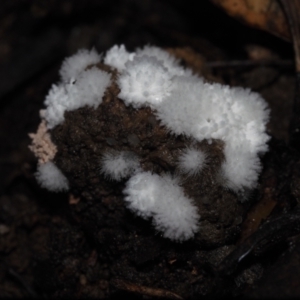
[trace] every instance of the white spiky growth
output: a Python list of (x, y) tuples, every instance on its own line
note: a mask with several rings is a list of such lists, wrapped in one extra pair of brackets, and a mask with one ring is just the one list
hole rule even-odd
[(136, 55), (140, 57), (145, 55), (147, 56), (154, 57), (161, 62), (162, 62), (163, 66), (168, 70), (168, 72), (174, 76), (176, 75), (181, 76), (188, 76), (192, 75), (192, 71), (188, 69), (184, 69), (179, 63), (179, 60), (178, 60), (172, 55), (162, 49), (158, 47), (152, 46), (144, 46), (143, 48), (139, 49), (138, 50), (137, 48)]
[(207, 158), (207, 154), (199, 149), (193, 148), (186, 148), (179, 157), (178, 160), (178, 164), (180, 171), (181, 172), (186, 174), (190, 176), (194, 176), (200, 173), (203, 169), (206, 163)]
[(124, 151), (106, 151), (100, 161), (101, 171), (107, 178), (118, 181), (122, 179), (127, 178), (135, 172), (140, 169), (140, 165), (137, 157), (133, 153)]
[[(224, 161), (219, 172), (224, 186), (238, 193), (255, 188), (261, 168), (259, 154), (266, 152), (268, 148), (267, 143), (269, 137), (266, 133), (266, 127), (269, 117), (269, 110), (266, 103), (259, 94), (252, 92), (248, 89), (234, 88), (216, 83), (208, 83), (180, 65), (178, 60), (165, 51), (157, 47), (146, 46), (133, 52), (128, 52), (124, 45), (112, 47), (105, 55), (104, 63), (118, 70), (117, 83), (120, 89), (119, 97), (128, 106), (132, 106), (137, 109), (149, 106), (163, 125), (173, 134), (186, 136), (199, 141), (217, 139), (224, 141)], [(151, 217), (155, 226), (164, 236), (173, 240), (182, 241), (190, 238), (197, 232), (199, 216), (197, 209), (185, 195), (177, 180), (166, 174), (161, 176), (142, 171), (137, 157), (126, 152), (113, 152), (104, 153), (100, 162), (102, 175), (114, 180), (120, 180), (129, 177), (124, 193), (129, 208), (137, 214), (145, 218)], [(65, 60), (60, 70), (61, 82), (52, 86), (45, 100), (46, 109), (44, 117), (50, 130), (64, 121), (64, 112), (87, 105), (96, 108), (100, 105), (106, 89), (111, 81), (110, 74), (91, 66), (100, 62), (101, 56), (94, 50), (81, 50)], [(198, 149), (192, 147), (184, 149), (178, 160), (178, 167), (182, 173), (193, 176), (199, 173), (206, 166), (207, 154)], [(68, 184), (58, 169), (52, 164), (39, 167), (36, 177), (41, 185), (52, 190), (62, 190), (67, 188)], [(61, 187), (56, 179), (61, 178)]]
[(44, 103), (47, 107), (44, 112), (44, 117), (47, 122), (47, 129), (51, 129), (64, 121), (64, 113), (66, 109), (66, 107), (65, 103), (68, 103), (69, 96), (68, 95), (67, 88), (65, 85), (61, 84), (55, 85), (57, 84), (53, 84), (45, 99)]
[(104, 63), (113, 67), (119, 70), (119, 71), (123, 71), (125, 69), (125, 65), (127, 61), (132, 61), (136, 54), (135, 53), (131, 53), (127, 51), (124, 45), (115, 45), (109, 50), (108, 50), (104, 59)]
[(75, 110), (86, 105), (96, 108), (101, 103), (106, 89), (109, 85), (111, 80), (108, 73), (94, 67), (83, 71), (77, 75), (76, 83), (60, 83), (57, 85), (54, 84), (50, 90), (44, 102), (46, 106), (45, 115), (45, 119), (47, 122), (47, 126), (50, 130), (64, 121), (64, 112)]
[(257, 158), (258, 153), (264, 153), (267, 149), (267, 142), (269, 137), (265, 132), (266, 125), (269, 115), (269, 111), (266, 103), (259, 94), (252, 92), (248, 89), (236, 88), (232, 88), (219, 84), (213, 84), (205, 83), (200, 80), (196, 82), (194, 77), (191, 81), (188, 77), (175, 77), (173, 80), (173, 88), (170, 96), (165, 98), (157, 108), (157, 115), (163, 124), (167, 126), (174, 134), (183, 134), (194, 138), (199, 141), (206, 139), (219, 139), (225, 142), (225, 162), (222, 167), (223, 173), (226, 178), (225, 182), (232, 183), (227, 186), (236, 191), (255, 186), (261, 168)]
[(39, 165), (35, 174), (36, 179), (39, 184), (44, 188), (48, 189), (49, 191), (58, 192), (67, 191), (69, 188), (69, 184), (67, 179), (64, 175), (52, 161), (47, 162)]
[(223, 185), (228, 188), (232, 190), (237, 192), (245, 189), (251, 189), (255, 188), (257, 183), (258, 177), (262, 167), (259, 159), (257, 155), (246, 150), (242, 148), (233, 148), (229, 145), (225, 145), (224, 154), (225, 152), (225, 160), (221, 167), (221, 174), (224, 181)]
[(102, 71), (95, 67), (91, 68), (91, 69), (81, 72), (77, 80), (75, 85), (76, 89), (76, 102), (72, 108), (74, 107), (78, 108), (86, 105), (91, 107), (96, 108), (102, 103), (102, 99), (106, 89), (110, 84), (111, 81), (110, 76), (107, 72)]
[(154, 57), (144, 56), (139, 56), (125, 64), (126, 68), (120, 76), (118, 80), (118, 84), (121, 90), (119, 96), (127, 105), (130, 104), (137, 108), (148, 105), (153, 107), (161, 103), (163, 99), (169, 95), (171, 90), (172, 82), (171, 80), (172, 76), (159, 60)]
[(99, 55), (95, 49), (90, 50), (90, 51), (86, 49), (81, 49), (77, 51), (77, 53), (65, 59), (63, 63), (59, 72), (61, 77), (62, 81), (66, 83), (73, 82), (75, 81), (79, 74), (89, 66), (95, 64), (99, 63), (101, 60), (102, 55)]
[(149, 172), (140, 172), (129, 179), (129, 180), (124, 191), (126, 201), (129, 208), (137, 214), (145, 218), (152, 217), (154, 225), (163, 235), (165, 237), (173, 240), (182, 241), (186, 240), (192, 237), (197, 230), (200, 217), (195, 206), (192, 204), (192, 200), (185, 196), (182, 188), (178, 185), (178, 181), (169, 175), (160, 176)]

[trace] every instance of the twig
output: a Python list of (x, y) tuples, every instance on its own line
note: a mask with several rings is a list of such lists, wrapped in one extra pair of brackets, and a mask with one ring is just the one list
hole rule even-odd
[(151, 296), (161, 298), (174, 299), (183, 300), (183, 298), (177, 294), (174, 293), (170, 291), (162, 289), (158, 289), (145, 286), (137, 285), (133, 283), (119, 279), (113, 279), (111, 283), (117, 288), (123, 290), (131, 292), (138, 294), (141, 294), (147, 296)]
[(36, 292), (31, 288), (23, 278), (10, 267), (8, 267), (8, 274), (11, 276), (19, 283), (25, 288), (29, 296), (33, 298), (38, 298), (38, 296)]
[[(276, 234), (276, 242), (280, 242), (290, 236), (300, 232), (300, 212), (299, 208), (294, 211), (281, 216), (269, 221), (264, 224), (254, 233), (249, 237), (241, 244), (234, 249), (222, 262), (219, 266), (217, 272), (220, 274), (229, 275), (233, 273), (236, 269), (239, 263), (247, 256), (254, 251), (263, 252), (264, 248), (266, 248), (265, 242), (271, 241), (271, 243), (275, 242), (274, 237)], [(287, 234), (287, 230), (291, 232), (291, 234)]]

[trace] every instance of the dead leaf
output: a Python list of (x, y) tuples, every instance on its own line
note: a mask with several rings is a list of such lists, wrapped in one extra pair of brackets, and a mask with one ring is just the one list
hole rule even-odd
[(112, 279), (111, 284), (112, 282), (112, 285), (119, 289), (138, 294), (143, 295), (147, 297), (148, 296), (158, 298), (171, 299), (175, 299), (182, 300), (183, 298), (179, 295), (173, 292), (163, 289), (138, 285), (128, 281), (126, 281), (119, 279)]
[(291, 41), (291, 36), (287, 20), (285, 16), (284, 12), (282, 8), (277, 0), (211, 0), (214, 4), (221, 8), (225, 10), (227, 14), (250, 26), (264, 30), (286, 40)]
[(294, 100), (293, 115), (291, 119), (290, 128), (290, 139), (289, 144), (300, 152), (300, 142), (299, 144), (300, 138), (300, 23), (299, 19), (300, 13), (300, 4), (299, 0), (280, 0), (283, 7), (287, 16), (293, 40), (296, 68), (296, 87)]
[(299, 74), (300, 70), (300, 23), (299, 19), (300, 15), (300, 2), (297, 0), (281, 0), (282, 5), (288, 18), (289, 25), (293, 40), (294, 48), (296, 63), (296, 70)]

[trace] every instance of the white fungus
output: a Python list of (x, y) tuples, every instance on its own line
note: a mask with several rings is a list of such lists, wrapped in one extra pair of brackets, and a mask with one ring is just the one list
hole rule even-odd
[(125, 68), (125, 63), (128, 61), (132, 61), (135, 55), (135, 53), (128, 53), (124, 45), (119, 46), (115, 45), (109, 50), (108, 50), (104, 59), (104, 63), (113, 67), (119, 70), (119, 71), (123, 71)]
[[(255, 187), (261, 168), (259, 154), (266, 152), (269, 137), (266, 133), (266, 124), (269, 118), (269, 110), (266, 103), (260, 95), (244, 88), (234, 88), (216, 83), (207, 83), (180, 65), (178, 60), (165, 51), (157, 47), (146, 46), (131, 53), (123, 45), (112, 47), (104, 56), (104, 63), (118, 70), (117, 83), (120, 89), (119, 97), (126, 104), (138, 109), (149, 105), (163, 125), (173, 134), (186, 136), (199, 141), (217, 139), (224, 141), (224, 161), (219, 172), (224, 186), (236, 192), (240, 192)], [(198, 228), (199, 215), (196, 207), (184, 193), (177, 180), (166, 174), (160, 176), (142, 171), (137, 157), (124, 151), (118, 152), (105, 152), (100, 160), (101, 171), (108, 179), (118, 180), (129, 178), (124, 191), (126, 203), (130, 209), (143, 218), (152, 218), (155, 227), (166, 237), (173, 240), (182, 241), (193, 237)], [(101, 61), (101, 56), (94, 50), (81, 50), (65, 60), (60, 70), (61, 82), (52, 86), (45, 100), (46, 109), (44, 116), (49, 130), (64, 121), (64, 112), (76, 109), (86, 105), (96, 108), (102, 103), (102, 98), (111, 81), (110, 74), (91, 66)], [(35, 177), (42, 186), (54, 191), (68, 190), (67, 179), (51, 161), (39, 166)], [(206, 163), (207, 154), (195, 148), (186, 148), (178, 159), (179, 171), (193, 177), (201, 171)]]
[(108, 178), (113, 180), (120, 181), (120, 180), (128, 177), (141, 168), (140, 167), (139, 162), (137, 158), (133, 153), (125, 151), (108, 151), (103, 154), (100, 164), (101, 168), (101, 172)]
[(68, 180), (52, 161), (47, 162), (39, 165), (35, 174), (37, 181), (41, 186), (42, 187), (48, 189), (49, 191), (58, 192), (67, 191), (69, 188)]
[(67, 83), (75, 81), (79, 74), (89, 66), (95, 64), (99, 63), (101, 60), (101, 55), (99, 55), (95, 49), (90, 50), (90, 51), (86, 49), (81, 49), (77, 51), (77, 53), (65, 59), (61, 67), (59, 72), (62, 80), (63, 82)]
[(267, 149), (267, 142), (269, 138), (265, 131), (266, 125), (269, 115), (269, 111), (266, 103), (259, 94), (252, 92), (248, 89), (236, 88), (231, 88), (225, 85), (204, 83), (200, 80), (196, 82), (194, 76), (190, 81), (189, 77), (175, 77), (173, 80), (173, 88), (171, 93), (157, 108), (157, 115), (163, 124), (167, 126), (174, 134), (183, 134), (194, 138), (199, 141), (206, 139), (219, 139), (225, 142), (225, 163), (221, 167), (227, 183), (231, 183), (227, 187), (233, 188), (235, 191), (242, 190), (246, 187), (254, 187), (261, 169), (259, 164), (257, 154), (264, 153)]
[(126, 68), (119, 77), (118, 83), (121, 90), (119, 96), (127, 105), (130, 104), (137, 108), (148, 105), (153, 107), (161, 103), (164, 98), (170, 95), (171, 88), (172, 84), (171, 80), (172, 76), (159, 60), (154, 57), (146, 56), (138, 56), (125, 64)]
[(148, 45), (136, 50), (136, 55), (138, 56), (142, 56), (146, 55), (147, 56), (154, 57), (161, 62), (166, 69), (167, 69), (170, 74), (175, 75), (191, 75), (192, 71), (188, 69), (184, 69), (179, 63), (178, 59), (177, 59), (166, 51), (158, 47)]
[(261, 170), (261, 164), (259, 159), (257, 155), (246, 150), (241, 147), (231, 148), (233, 147), (229, 145), (225, 145), (224, 153), (225, 155), (225, 160), (221, 167), (221, 173), (223, 182), (225, 187), (237, 192), (242, 191), (246, 188), (255, 188), (259, 174)]
[(85, 105), (87, 105), (91, 107), (96, 108), (102, 103), (102, 99), (106, 89), (110, 84), (110, 75), (106, 72), (102, 71), (95, 67), (91, 68), (91, 69), (84, 71), (79, 75), (75, 85), (77, 91), (76, 100), (74, 104), (74, 109), (76, 106), (76, 109)]
[(77, 79), (75, 83), (60, 83), (57, 85), (54, 84), (50, 90), (44, 102), (46, 106), (45, 115), (45, 119), (47, 122), (47, 127), (51, 129), (64, 121), (64, 111), (71, 111), (87, 105), (95, 108), (102, 103), (102, 98), (106, 89), (109, 85), (111, 80), (108, 73), (94, 67), (87, 70), (82, 70), (82, 72), (77, 75)]
[(192, 200), (185, 196), (183, 190), (179, 185), (177, 180), (168, 175), (161, 176), (147, 172), (140, 172), (130, 178), (124, 191), (125, 197), (128, 207), (138, 215), (146, 219), (152, 217), (155, 228), (162, 233), (164, 237), (174, 240), (183, 241), (192, 237), (198, 228), (198, 222), (200, 218), (196, 207), (192, 204)]
[(54, 128), (57, 125), (63, 122), (64, 120), (64, 113), (66, 109), (69, 102), (70, 97), (68, 91), (68, 87), (63, 84), (53, 84), (44, 102), (46, 106), (46, 108), (44, 112), (44, 117), (47, 122), (47, 128), (50, 129)]
[(207, 157), (206, 153), (198, 149), (192, 148), (187, 148), (183, 150), (183, 152), (178, 159), (178, 164), (180, 171), (181, 172), (186, 174), (190, 176), (194, 176), (200, 173), (204, 167), (206, 162)]

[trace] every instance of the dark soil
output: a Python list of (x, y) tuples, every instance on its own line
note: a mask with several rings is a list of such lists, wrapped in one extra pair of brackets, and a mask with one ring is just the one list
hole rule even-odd
[[(190, 1), (67, 1), (3, 1), (0, 13), (0, 143), (0, 298), (44, 297), (117, 299), (127, 297), (134, 299), (198, 299), (202, 297), (296, 297), (300, 295), (298, 280), (300, 267), (298, 256), (299, 251), (300, 215), (298, 204), (300, 200), (300, 153), (289, 146), (289, 126), (292, 115), (295, 82), (292, 45), (268, 34), (245, 26), (230, 18), (208, 1), (201, 1), (197, 7)], [(194, 239), (180, 244), (162, 238), (149, 222), (135, 216), (125, 207), (122, 192), (125, 182), (109, 182), (99, 175), (99, 157), (106, 151), (116, 149), (133, 151), (143, 158), (142, 169), (161, 173), (167, 170), (176, 171), (176, 157), (189, 140), (183, 137), (175, 138), (158, 124), (152, 111), (146, 108), (138, 111), (124, 105), (117, 97), (118, 88), (115, 84), (107, 91), (103, 104), (96, 110), (85, 108), (66, 113), (64, 126), (56, 126), (52, 133), (59, 150), (55, 160), (69, 178), (73, 196), (79, 199), (78, 204), (69, 204), (69, 194), (54, 194), (41, 189), (35, 181), (36, 159), (28, 148), (30, 140), (27, 134), (35, 131), (39, 123), (39, 112), (50, 86), (58, 80), (58, 70), (63, 59), (78, 49), (95, 47), (100, 53), (119, 43), (124, 43), (130, 51), (149, 43), (163, 47), (181, 59), (183, 64), (189, 66), (209, 80), (236, 86), (248, 87), (262, 94), (271, 107), (271, 119), (267, 129), (270, 136), (269, 151), (262, 159), (264, 168), (256, 191), (250, 191), (245, 199), (211, 182), (222, 160), (222, 144), (216, 140), (211, 146), (204, 142), (197, 145), (202, 150), (211, 149), (211, 170), (203, 177), (184, 183), (185, 192), (195, 198), (201, 214), (201, 229)], [(263, 62), (253, 58), (252, 51), (264, 52)], [(202, 183), (201, 189), (197, 183), (200, 178)]]

